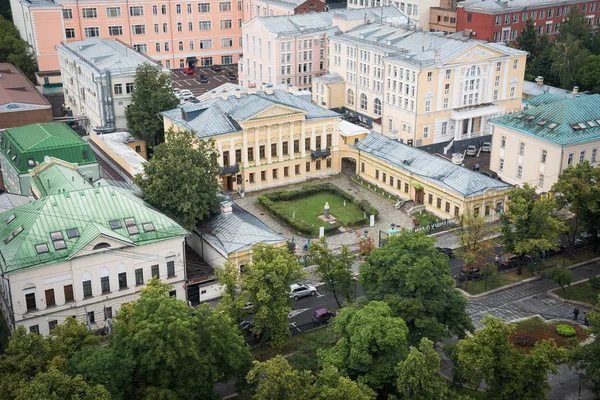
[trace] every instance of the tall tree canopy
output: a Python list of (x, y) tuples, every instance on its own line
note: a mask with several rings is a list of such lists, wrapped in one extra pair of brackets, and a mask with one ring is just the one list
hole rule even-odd
[(155, 147), (154, 156), (145, 165), (145, 174), (136, 176), (134, 181), (142, 189), (144, 198), (151, 205), (179, 220), (189, 230), (193, 229), (197, 223), (219, 209), (219, 201), (216, 195), (220, 190), (220, 186), (217, 180), (218, 168), (217, 154), (212, 141), (201, 140), (189, 131), (170, 130), (167, 134), (168, 141)]
[(526, 28), (522, 29), (519, 36), (517, 38), (517, 44), (520, 50), (527, 51), (530, 55), (532, 57), (536, 56), (540, 49), (538, 42), (538, 37), (537, 33), (535, 29), (535, 24), (532, 19), (528, 19), (526, 23)]
[(406, 230), (388, 239), (385, 246), (374, 250), (360, 267), (360, 278), (368, 299), (385, 301), (390, 307), (394, 316), (402, 317), (409, 329), (409, 344), (417, 344), (423, 336), (435, 341), (441, 338), (453, 335), (461, 336), (473, 329), (471, 318), (465, 311), (466, 301), (454, 287), (454, 280), (450, 274), (447, 257), (435, 250), (434, 239), (421, 232), (415, 234)]
[(351, 287), (353, 279), (351, 267), (355, 257), (347, 246), (342, 246), (340, 252), (336, 253), (327, 247), (326, 239), (324, 237), (317, 241), (312, 242), (309, 248), (309, 252), (311, 264), (316, 266), (316, 272), (320, 279), (332, 292), (338, 306), (342, 308), (341, 297), (348, 299), (351, 293)]
[(567, 35), (563, 40), (556, 41), (552, 51), (553, 61), (551, 71), (559, 77), (562, 88), (572, 89), (577, 82), (577, 77), (581, 68), (590, 52), (584, 46), (582, 41), (571, 35)]
[(80, 376), (71, 377), (52, 366), (48, 371), (37, 374), (28, 384), (21, 387), (17, 392), (15, 400), (62, 400), (66, 399), (89, 400), (107, 400), (111, 399), (110, 393), (101, 385), (90, 385)]
[[(596, 395), (600, 397), (600, 340), (595, 340), (585, 346), (578, 346), (574, 348), (569, 357), (571, 364), (575, 366), (579, 370), (584, 370), (583, 379), (591, 384)], [(598, 312), (600, 304), (600, 295), (596, 304), (596, 308), (591, 311), (587, 316), (589, 324), (589, 333), (596, 335), (597, 338), (600, 333), (600, 312)]]
[(35, 73), (37, 70), (37, 63), (31, 47), (25, 40), (21, 39), (19, 32), (12, 22), (0, 16), (0, 62), (4, 62), (11, 63), (18, 67), (30, 80), (35, 82)]
[(137, 67), (134, 83), (134, 91), (131, 97), (131, 102), (125, 111), (125, 115), (127, 122), (127, 127), (132, 135), (145, 139), (146, 143), (151, 148), (155, 145), (164, 142), (164, 128), (159, 113), (165, 111), (175, 108), (179, 104), (179, 100), (173, 93), (170, 74), (163, 72), (162, 67), (148, 63), (144, 63)]
[(437, 374), (440, 367), (440, 357), (433, 347), (433, 342), (426, 338), (423, 338), (418, 348), (411, 346), (409, 353), (406, 359), (400, 362), (396, 368), (398, 376), (396, 387), (399, 395), (404, 399), (436, 400), (445, 398), (448, 393), (448, 388), (446, 382)]
[(339, 337), (335, 347), (319, 352), (320, 363), (325, 366), (331, 365), (337, 368), (341, 373), (359, 381), (376, 390), (389, 386), (395, 381), (396, 374), (395, 369), (396, 365), (405, 358), (408, 352), (407, 336), (408, 330), (402, 318), (393, 317), (390, 307), (384, 302), (373, 301), (358, 309), (346, 307), (341, 310), (334, 321), (334, 328)]

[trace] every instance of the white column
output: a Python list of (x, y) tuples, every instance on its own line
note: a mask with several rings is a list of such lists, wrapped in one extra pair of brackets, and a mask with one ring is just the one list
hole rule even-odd
[(254, 153), (255, 165), (258, 166), (260, 165), (260, 159), (259, 142), (259, 138), (258, 129), (256, 128), (254, 128), (255, 142)]
[(305, 125), (304, 121), (302, 121), (301, 126), (301, 144), (300, 142), (301, 148), (300, 146), (301, 152), (301, 157), (304, 158), (306, 157), (305, 142), (306, 137), (305, 130)]
[(290, 160), (294, 160), (295, 159), (294, 142), (294, 134), (293, 127), (292, 123), (288, 123), (288, 128), (289, 142), (288, 146), (290, 155)]
[(323, 150), (326, 148), (327, 140), (327, 132), (326, 125), (323, 125), (323, 131), (321, 139), (321, 150)]
[(455, 132), (454, 139), (456, 140), (460, 140), (460, 130), (462, 123), (461, 125), (462, 120), (456, 120), (455, 123)]
[(248, 159), (248, 143), (247, 132), (248, 131), (244, 130), (242, 135), (243, 139), (242, 150), (242, 159), (244, 168), (248, 168), (249, 164)]
[(267, 157), (267, 163), (270, 164), (272, 163), (271, 148), (271, 134), (270, 129), (271, 131), (271, 127), (269, 124), (267, 127), (267, 144), (265, 149)]
[(474, 118), (469, 118), (468, 121), (468, 127), (467, 134), (468, 138), (470, 138), (472, 133), (473, 127), (473, 122)]
[(315, 128), (313, 125), (311, 133), (311, 150), (317, 150), (316, 147), (316, 135)]
[[(283, 152), (283, 143), (282, 130), (282, 126), (281, 122), (278, 126), (278, 151), (279, 161), (283, 161), (284, 157)], [(288, 144), (288, 153), (289, 151), (289, 142)]]

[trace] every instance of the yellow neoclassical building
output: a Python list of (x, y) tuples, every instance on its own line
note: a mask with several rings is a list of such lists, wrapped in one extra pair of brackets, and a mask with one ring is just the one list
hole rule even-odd
[[(460, 33), (449, 35), (405, 29), (385, 24), (364, 24), (347, 32), (328, 36), (329, 75), (313, 80), (313, 101), (319, 104), (328, 104), (324, 99), (340, 97), (339, 93), (328, 93), (332, 91), (343, 91), (343, 110), (357, 115), (383, 134), (410, 145), (438, 152), (444, 147), (460, 151), (469, 139), (490, 141), (491, 132), (490, 119), (520, 109), (525, 66), (527, 53), (498, 43), (489, 43), (465, 37)], [(328, 85), (336, 76), (344, 80), (345, 85)]]
[(320, 177), (339, 173), (339, 162), (336, 158), (338, 146), (339, 114), (310, 103), (292, 92), (273, 88), (268, 85), (261, 92), (254, 89), (226, 91), (195, 104), (186, 104), (162, 113), (165, 131), (173, 127), (195, 132), (198, 138), (214, 138), (219, 155), (220, 173), (224, 190), (249, 192), (303, 181), (312, 177)]

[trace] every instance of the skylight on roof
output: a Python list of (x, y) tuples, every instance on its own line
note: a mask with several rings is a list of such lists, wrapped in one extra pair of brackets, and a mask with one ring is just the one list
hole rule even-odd
[(575, 130), (580, 130), (580, 128), (578, 124), (576, 123), (574, 123), (570, 125), (572, 129), (573, 128)]
[(114, 230), (122, 227), (121, 221), (119, 220), (110, 220), (109, 222), (110, 228)]
[(71, 228), (66, 230), (67, 236), (69, 238), (75, 238), (80, 236), (79, 232), (77, 228)]
[(54, 232), (51, 232), (50, 234), (51, 240), (59, 240), (63, 239), (63, 235), (62, 232), (58, 231)]
[(23, 231), (23, 226), (20, 226), (12, 232), (2, 241), (6, 244), (7, 244), (15, 237), (21, 232)]
[(522, 119), (527, 115), (523, 114), (519, 114), (521, 115), (517, 115), (516, 118), (518, 119)]
[(578, 123), (578, 126), (582, 129), (586, 129), (587, 127), (588, 126), (584, 123)]
[(530, 122), (534, 120), (535, 118), (535, 116), (531, 116), (527, 118), (527, 122)]
[(56, 251), (64, 249), (66, 249), (66, 244), (64, 240), (60, 239), (61, 240), (55, 240), (53, 241), (53, 245)]
[(599, 126), (600, 124), (600, 119), (596, 119), (595, 121)]
[(35, 162), (34, 162), (33, 158), (29, 158), (28, 161), (28, 166), (31, 167), (35, 166)]
[(48, 245), (46, 243), (43, 243), (35, 245), (35, 247), (37, 254), (41, 254), (48, 253), (49, 251)]
[(131, 225), (127, 227), (128, 234), (129, 233), (131, 235), (139, 234), (139, 230), (137, 226), (135, 225)]
[(124, 219), (125, 226), (137, 225), (136, 224), (135, 219), (133, 217), (129, 217)]
[(546, 125), (548, 121), (546, 120), (540, 120), (542, 121), (538, 121), (537, 124), (537, 125), (542, 126)]
[(152, 222), (142, 223), (143, 230), (146, 232), (150, 232), (155, 231), (155, 228)]
[(551, 123), (547, 126), (547, 128), (552, 129), (554, 129), (558, 124), (553, 122)]
[(6, 219), (6, 223), (7, 225), (11, 223), (15, 218), (16, 220), (16, 214), (12, 213), (14, 214), (12, 214)]
[(591, 121), (587, 121), (587, 124), (591, 127), (595, 127), (598, 125), (595, 122), (590, 120)]

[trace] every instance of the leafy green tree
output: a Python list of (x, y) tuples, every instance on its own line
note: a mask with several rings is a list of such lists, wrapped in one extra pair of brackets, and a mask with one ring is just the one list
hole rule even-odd
[(68, 317), (65, 322), (56, 326), (52, 331), (52, 339), (50, 342), (51, 350), (55, 356), (59, 356), (68, 361), (72, 357), (74, 353), (85, 347), (90, 346), (98, 345), (100, 341), (99, 337), (91, 334), (86, 324), (78, 321), (73, 317)]
[(551, 71), (559, 77), (561, 86), (566, 89), (572, 89), (576, 82), (576, 78), (579, 70), (583, 65), (589, 53), (580, 40), (571, 35), (566, 35), (563, 40), (556, 41), (552, 51), (552, 55), (553, 61)]
[(592, 232), (592, 236), (596, 238), (600, 228), (600, 169), (593, 166), (587, 161), (574, 166), (570, 166), (561, 172), (556, 183), (552, 187), (553, 196), (559, 209), (568, 208), (575, 216), (567, 227), (567, 234), (572, 251), (578, 231), (582, 224), (588, 231)]
[(530, 57), (535, 57), (539, 51), (538, 42), (538, 36), (536, 31), (534, 22), (532, 19), (528, 19), (526, 23), (526, 28), (522, 29), (520, 34), (517, 38), (516, 42), (520, 50), (526, 51), (530, 53)]
[(347, 299), (350, 297), (352, 281), (352, 272), (351, 267), (355, 257), (350, 250), (348, 246), (343, 245), (338, 255), (328, 248), (325, 236), (324, 237), (317, 241), (312, 242), (309, 248), (309, 252), (311, 263), (316, 266), (316, 272), (322, 282), (330, 289), (339, 308), (341, 308), (342, 304), (338, 295)]
[(303, 270), (297, 259), (284, 248), (277, 248), (264, 245), (253, 248), (253, 260), (245, 274), (243, 288), (248, 298), (253, 304), (255, 313), (254, 318), (254, 333), (262, 336), (264, 340), (269, 341), (276, 347), (282, 345), (290, 334), (288, 316), (291, 310), (290, 285), (303, 276)]
[(269, 400), (273, 399), (286, 400), (310, 400), (315, 398), (315, 390), (313, 383), (315, 379), (310, 371), (301, 371), (293, 369), (289, 364), (287, 360), (280, 355), (261, 363), (254, 360), (254, 368), (247, 374), (247, 381), (253, 388), (252, 400)]
[(125, 115), (127, 122), (127, 127), (131, 134), (144, 139), (151, 150), (153, 146), (164, 142), (164, 129), (162, 120), (159, 117), (159, 113), (165, 111), (175, 108), (179, 103), (179, 101), (173, 92), (170, 74), (163, 72), (162, 67), (149, 63), (143, 63), (137, 68), (134, 80), (134, 91), (131, 97), (131, 102), (125, 111)]
[(544, 85), (555, 86), (560, 86), (560, 81), (551, 68), (554, 61), (553, 56), (553, 47), (549, 44), (546, 36), (542, 36), (540, 39), (539, 46), (540, 50), (538, 55), (528, 60), (526, 67), (527, 80), (533, 80), (538, 76), (544, 77)]
[(540, 400), (545, 399), (550, 387), (547, 381), (549, 372), (557, 373), (556, 363), (565, 355), (564, 351), (558, 348), (553, 341), (544, 341), (537, 343), (534, 349), (528, 354), (514, 348), (509, 338), (515, 329), (514, 325), (503, 323), (500, 318), (488, 316), (483, 319), (483, 328), (477, 330), (473, 336), (462, 340), (458, 343), (459, 359), (462, 365), (467, 371), (467, 377), (469, 382), (476, 387), (484, 380), (487, 386), (487, 398), (501, 400), (523, 399)]
[(536, 193), (535, 188), (526, 183), (522, 188), (511, 189), (507, 194), (511, 199), (501, 217), (502, 227), (501, 227), (505, 250), (518, 255), (521, 259), (518, 266), (518, 274), (522, 273), (522, 261), (527, 254), (536, 254), (540, 249), (549, 250), (557, 250), (560, 246), (560, 234), (565, 231), (565, 224), (559, 220), (556, 214), (556, 201), (552, 198), (541, 198)]
[(31, 47), (25, 40), (21, 39), (20, 35), (15, 25), (10, 21), (0, 16), (0, 62), (4, 62), (11, 63), (18, 67), (30, 80), (35, 82), (35, 73), (37, 70), (37, 63)]
[(0, 0), (0, 16), (9, 21), (12, 21), (12, 12), (10, 2), (9, 0)]
[(570, 9), (566, 19), (561, 22), (559, 28), (560, 33), (557, 35), (556, 42), (567, 42), (569, 36), (578, 41), (579, 41), (584, 48), (589, 49), (591, 45), (591, 41), (592, 35), (591, 30), (591, 26), (587, 23), (587, 19), (582, 11), (578, 6), (574, 5)]
[(557, 268), (548, 269), (544, 271), (544, 274), (552, 279), (556, 283), (560, 286), (563, 291), (565, 298), (567, 298), (566, 288), (570, 286), (572, 281), (572, 271), (568, 269), (555, 267)]
[(236, 377), (245, 372), (251, 356), (242, 338), (228, 318), (223, 318), (205, 304), (192, 313), (185, 301), (168, 296), (170, 286), (153, 278), (143, 290), (139, 299), (134, 302), (123, 306), (119, 314), (115, 319), (112, 343), (117, 353), (135, 362), (132, 374), (138, 395), (144, 396), (157, 395), (176, 398), (189, 398), (200, 393), (207, 399), (215, 397), (213, 387), (215, 383)]
[(319, 374), (316, 381), (317, 393), (316, 400), (376, 400), (376, 393), (365, 384), (358, 382), (340, 374), (336, 367), (330, 366), (325, 367)]
[(245, 319), (248, 313), (244, 308), (247, 302), (247, 298), (242, 292), (243, 280), (238, 266), (227, 261), (222, 267), (215, 268), (215, 272), (217, 279), (223, 287), (223, 292), (219, 307), (224, 312), (234, 321), (238, 323)]
[[(586, 57), (584, 61), (582, 66), (578, 69), (577, 74), (577, 80), (582, 90), (589, 90), (595, 93), (600, 93), (600, 55), (591, 54)], [(599, 38), (600, 41), (600, 36), (594, 36)]]
[(407, 356), (408, 350), (407, 338), (408, 330), (403, 320), (392, 316), (392, 311), (386, 303), (377, 301), (371, 301), (362, 308), (358, 309), (346, 307), (341, 310), (334, 321), (334, 328), (339, 338), (334, 347), (319, 352), (319, 359), (323, 366), (333, 365), (342, 373), (377, 390), (391, 385), (396, 378), (394, 367)]
[(81, 375), (89, 384), (102, 384), (110, 393), (113, 400), (123, 400), (135, 398), (135, 394), (132, 390), (134, 385), (132, 378), (134, 363), (129, 357), (122, 354), (117, 353), (114, 346), (101, 347), (97, 346), (87, 346), (74, 354), (72, 358), (68, 361), (69, 372), (72, 376), (77, 375)]
[[(600, 341), (596, 340), (585, 346), (575, 346), (569, 355), (569, 363), (574, 369), (584, 371), (582, 379), (592, 385), (593, 389), (597, 396), (600, 396)], [(590, 312), (587, 316), (589, 324), (589, 332), (597, 337), (600, 332), (600, 314), (598, 311), (600, 304), (600, 296), (598, 296), (597, 307)]]
[(111, 399), (110, 393), (101, 385), (91, 385), (85, 382), (81, 376), (72, 377), (60, 371), (53, 366), (46, 372), (42, 372), (38, 374), (30, 381), (26, 384), (22, 384), (17, 391), (15, 400), (62, 400), (67, 399), (90, 400), (107, 400)]
[(193, 229), (197, 223), (219, 209), (219, 201), (216, 195), (220, 190), (220, 186), (216, 178), (218, 173), (217, 153), (214, 148), (214, 142), (198, 139), (192, 132), (171, 130), (167, 134), (168, 141), (157, 146), (151, 160), (145, 164), (145, 174), (135, 176), (134, 181), (142, 189), (144, 198), (148, 203), (166, 213), (175, 216), (189, 230)]
[(466, 301), (455, 288), (454, 280), (450, 275), (447, 257), (436, 251), (433, 238), (421, 232), (415, 234), (406, 230), (387, 239), (386, 245), (373, 251), (360, 267), (360, 279), (368, 299), (385, 301), (393, 311), (393, 315), (402, 318), (409, 328), (409, 344), (417, 344), (423, 336), (435, 341), (441, 338), (453, 335), (461, 336), (473, 329), (471, 318), (465, 311)]

